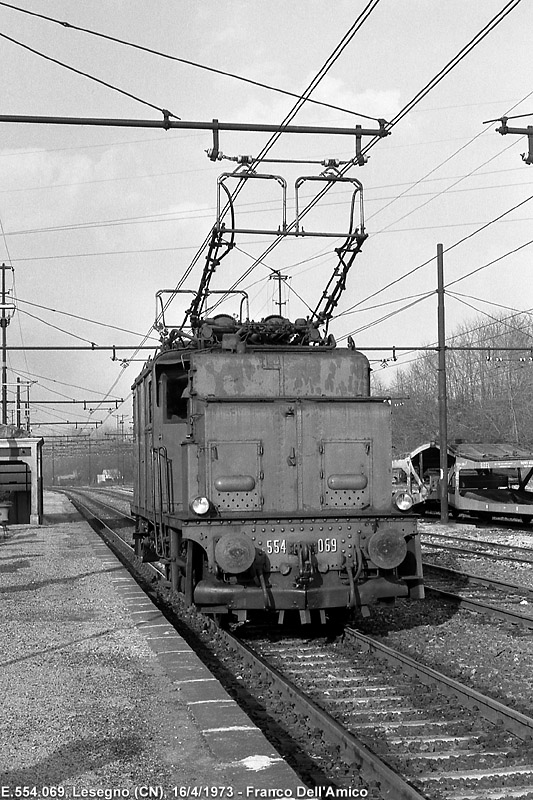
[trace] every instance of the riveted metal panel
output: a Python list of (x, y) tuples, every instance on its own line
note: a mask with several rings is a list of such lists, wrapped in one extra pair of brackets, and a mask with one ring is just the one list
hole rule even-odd
[[(210, 441), (208, 445), (208, 458), (207, 463), (209, 476), (208, 481), (212, 498), (217, 506), (221, 510), (245, 512), (262, 509), (261, 455), (262, 447), (260, 440), (245, 441), (238, 439), (231, 441)], [(253, 484), (253, 488), (246, 490), (239, 489), (227, 491), (222, 490), (216, 487), (233, 484), (237, 485), (247, 483)], [(252, 480), (244, 481), (239, 479), (246, 478)]]
[[(239, 403), (207, 403), (205, 410), (205, 435), (208, 448), (206, 455), (207, 481), (215, 504), (227, 511), (251, 511), (257, 509), (274, 514), (293, 512), (298, 509), (297, 490), (298, 464), (296, 424), (291, 405), (285, 402), (264, 404), (259, 402)], [(213, 484), (220, 476), (253, 476), (256, 485), (251, 492), (238, 492), (220, 493)]]
[[(322, 440), (322, 498), (321, 507), (326, 508), (335, 508), (343, 511), (348, 508), (362, 509), (370, 507), (372, 498), (372, 440)], [(341, 481), (333, 480), (339, 475), (348, 476), (365, 476), (366, 482), (360, 479), (361, 488), (336, 488), (335, 483), (340, 485)]]
[(309, 510), (313, 508), (344, 511), (348, 509), (389, 512), (391, 504), (390, 490), (391, 472), (391, 429), (390, 406), (386, 403), (314, 403), (310, 401), (301, 403), (302, 455), (302, 501), (304, 509)]
[(200, 352), (194, 355), (194, 392), (203, 397), (230, 398), (259, 397), (263, 398), (302, 397), (366, 397), (369, 393), (369, 372), (367, 359), (360, 353), (348, 350), (324, 351), (310, 349), (305, 352), (275, 352), (219, 353), (215, 359), (210, 353)]

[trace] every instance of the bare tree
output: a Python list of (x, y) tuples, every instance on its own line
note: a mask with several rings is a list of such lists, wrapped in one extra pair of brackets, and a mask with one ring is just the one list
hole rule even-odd
[[(511, 321), (503, 315), (489, 320), (481, 316), (462, 325), (448, 340), (448, 346), (454, 348), (447, 351), (448, 434), (450, 439), (459, 438), (475, 441), (510, 441), (533, 447), (533, 326), (528, 315), (515, 316)], [(426, 441), (438, 439), (438, 408), (437, 353), (428, 350), (406, 368), (399, 370), (389, 390), (393, 396), (410, 397), (401, 405), (395, 406), (393, 412), (393, 444), (398, 451), (408, 451)]]

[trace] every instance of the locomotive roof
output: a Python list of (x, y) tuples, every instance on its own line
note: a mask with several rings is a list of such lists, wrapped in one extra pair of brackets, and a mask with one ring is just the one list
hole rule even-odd
[[(145, 363), (141, 371), (134, 381), (132, 388), (144, 379), (146, 375), (152, 371), (154, 365), (179, 365), (197, 357), (204, 358), (226, 356), (231, 356), (234, 351), (223, 349), (218, 346), (199, 349), (195, 347), (187, 348), (173, 348), (161, 349)], [(366, 356), (360, 351), (349, 348), (297, 346), (247, 345), (245, 352), (238, 355), (251, 355), (268, 352), (274, 353), (312, 355), (312, 357), (350, 355), (350, 357), (367, 361)]]

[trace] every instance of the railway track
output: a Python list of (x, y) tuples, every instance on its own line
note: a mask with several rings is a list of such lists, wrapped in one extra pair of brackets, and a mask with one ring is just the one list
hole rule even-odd
[(401, 774), (406, 782), (405, 793), (389, 796), (435, 798), (442, 800), (482, 800), (511, 797), (533, 798), (533, 759), (529, 741), (533, 733), (533, 719), (520, 714), (372, 639), (350, 629), (345, 632), (350, 643), (339, 651), (327, 643), (294, 639), (253, 641), (253, 648), (270, 664), (274, 664), (286, 680), (305, 693), (346, 730), (353, 733), (360, 742), (359, 748), (350, 754), (352, 758), (361, 757), (361, 746), (395, 774)]
[[(369, 797), (393, 800), (492, 800), (510, 798), (533, 799), (533, 758), (530, 747), (533, 736), (533, 720), (353, 630), (346, 630), (344, 644), (328, 642), (322, 635), (313, 641), (299, 635), (286, 638), (277, 633), (257, 634), (245, 627), (234, 634), (209, 627), (208, 638), (227, 677), (229, 652), (233, 653), (229, 671), (238, 678), (234, 682), (252, 703), (262, 727), (274, 720), (277, 728), (284, 726), (291, 742), (297, 741), (305, 756), (307, 781), (310, 786), (329, 785), (339, 788), (365, 785)], [(117, 538), (119, 551), (132, 563), (136, 561), (130, 543), (133, 522), (122, 511), (117, 513), (123, 524), (115, 534), (111, 518), (118, 510), (106, 501), (106, 521), (98, 519), (95, 527), (103, 529), (104, 538)], [(77, 492), (76, 505), (81, 510), (82, 503), (95, 521), (103, 499)], [(194, 627), (205, 632), (207, 621), (191, 619)], [(283, 738), (275, 744), (283, 754)]]
[(508, 623), (522, 625), (528, 628), (533, 628), (533, 589), (516, 584), (484, 577), (431, 564), (424, 564), (424, 578), (426, 593), (441, 597), (469, 610), (503, 620)]
[[(435, 532), (425, 532), (421, 534), (421, 549), (444, 550), (472, 557), (481, 557), (499, 561), (504, 561), (533, 564), (533, 548), (520, 545), (516, 545), (456, 535), (452, 533), (448, 534)], [(456, 546), (459, 542), (470, 546)], [(429, 541), (430, 538), (437, 541)]]

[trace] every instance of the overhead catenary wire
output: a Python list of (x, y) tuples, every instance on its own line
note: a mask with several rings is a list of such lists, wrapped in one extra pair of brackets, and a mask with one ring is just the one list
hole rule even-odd
[(446, 292), (452, 296), (465, 298), (490, 305), (499, 308), (501, 308), (508, 311), (512, 311), (521, 314), (531, 314), (533, 310), (531, 309), (522, 311), (518, 309), (511, 306), (506, 305), (482, 298), (458, 292), (450, 292)]
[(5, 34), (0, 32), (0, 37), (44, 59), (108, 88), (130, 98), (131, 99), (155, 110), (164, 115), (170, 116), (178, 120), (182, 119), (174, 113), (150, 102), (142, 98), (88, 73), (74, 67), (50, 56), (36, 49)]
[[(533, 239), (532, 239), (512, 249), (483, 265), (471, 271), (460, 277), (445, 284), (446, 289), (451, 286), (471, 276), (480, 272), (527, 247), (533, 245)], [(343, 335), (342, 339), (346, 339), (349, 335), (353, 336), (365, 330), (367, 330), (379, 324), (383, 321), (389, 318), (390, 315), (377, 320), (376, 320), (358, 329)], [(434, 295), (436, 291), (431, 291), (425, 297), (429, 297)]]
[[(508, 209), (470, 233), (455, 242), (444, 249), (444, 253), (449, 252), (484, 230), (502, 219), (506, 216), (533, 199), (533, 194)], [(399, 283), (403, 280), (429, 264), (434, 262), (435, 256), (432, 257), (403, 274), (386, 285), (337, 315), (338, 318), (347, 314), (384, 291)]]
[[(414, 272), (430, 263), (432, 263), (434, 259), (432, 258), (425, 262), (414, 269), (406, 273), (391, 283), (390, 283), (368, 296), (368, 297), (364, 298), (355, 305), (351, 307), (353, 308), (357, 306), (362, 304), (368, 300), (371, 299), (392, 286), (393, 285), (402, 280), (406, 277), (409, 277)], [(445, 249), (444, 252), (446, 252), (456, 246), (462, 243), (468, 238), (470, 238), (470, 236), (462, 239), (455, 243), (451, 246)], [(533, 94), (533, 92), (529, 92), (519, 101), (512, 107), (515, 107), (528, 98)], [(482, 131), (482, 132), (471, 139), (467, 144), (469, 145), (486, 131)], [(488, 226), (483, 226), (472, 234), (473, 236)], [(499, 155), (509, 149), (510, 149), (510, 145), (509, 147), (503, 148), (498, 155)], [(488, 224), (498, 221), (503, 217), (500, 216), (495, 219)], [(442, 166), (445, 162), (446, 163), (451, 159), (447, 158), (438, 166)], [(495, 159), (490, 159), (479, 167), (477, 168), (479, 169), (487, 163)], [(463, 148), (458, 149), (453, 155), (454, 156), (458, 154)], [(532, 198), (530, 197), (523, 202), (527, 202)], [(420, 207), (413, 210), (418, 210), (421, 206)], [(514, 210), (514, 206), (511, 210)], [(401, 197), (402, 195), (406, 193), (402, 193)], [(396, 220), (397, 222), (401, 220)], [(400, 218), (403, 219), (404, 217)], [(426, 177), (428, 176), (423, 176)], [(391, 223), (394, 224), (396, 223)]]
[[(390, 122), (387, 127), (389, 131), (422, 99), (456, 66), (466, 57), (470, 51), (488, 35), (522, 0), (510, 0), (501, 10), (498, 14), (493, 17), (486, 26), (473, 37), (468, 44), (463, 47), (461, 51), (443, 67), (441, 71), (430, 81), (415, 96)], [(433, 258), (418, 267), (374, 293), (360, 302), (362, 303), (388, 288), (427, 264), (432, 262)], [(330, 187), (326, 186), (304, 210), (302, 213), (302, 217), (306, 214), (310, 207), (314, 207), (317, 201), (323, 197)], [(377, 138), (361, 149), (364, 156), (380, 140)], [(454, 247), (471, 237), (465, 237), (453, 245)], [(341, 174), (345, 175), (349, 168), (349, 165), (341, 170)], [(255, 266), (253, 264), (245, 274), (246, 278)], [(235, 282), (230, 289), (235, 289), (239, 282)], [(337, 318), (347, 312), (342, 312), (334, 317)], [(350, 310), (356, 307), (359, 303), (354, 306), (352, 306)], [(281, 240), (280, 236), (275, 244)], [(483, 229), (482, 227), (476, 233)], [(526, 97), (530, 96), (531, 92)]]
[[(467, 302), (461, 295), (453, 292), (447, 292), (448, 295), (464, 305), (469, 308), (480, 313), (496, 322), (500, 322), (500, 318), (491, 314), (484, 310), (478, 308), (472, 304)], [(524, 333), (523, 329), (519, 328), (504, 321), (503, 323), (509, 330), (520, 333)], [(527, 333), (528, 336), (532, 334)]]
[[(261, 157), (265, 156), (274, 145), (281, 135), (283, 126), (289, 124), (308, 97), (340, 55), (350, 41), (381, 0), (370, 0), (346, 34), (342, 37), (341, 41), (303, 93), (302, 93), (297, 102), (281, 123), (280, 131), (272, 135), (260, 152), (259, 156), (255, 158), (252, 164), (253, 169), (260, 161)], [(205, 249), (209, 244), (212, 235), (210, 231), (189, 266), (176, 286), (176, 291), (182, 287), (201, 257)], [(143, 347), (149, 336), (150, 332), (154, 329), (154, 324), (140, 342), (139, 348)], [(232, 199), (236, 197), (242, 188), (242, 181), (232, 193)], [(119, 374), (112, 388), (117, 384), (121, 377)], [(132, 358), (136, 357), (138, 350), (133, 353)]]
[[(518, 6), (521, 0), (510, 0), (505, 5), (448, 63), (420, 90), (413, 97), (392, 119), (386, 126), (389, 132), (419, 103), (491, 32)], [(331, 187), (326, 184), (302, 211), (300, 216), (302, 218), (321, 200)], [(380, 140), (379, 136), (374, 138), (362, 148), (361, 152), (364, 157)], [(253, 264), (230, 288), (232, 292), (253, 270), (257, 264)], [(260, 256), (261, 260), (284, 238), (280, 235), (267, 250)], [(346, 165), (339, 172), (343, 177), (349, 170), (351, 165)]]
[(17, 302), (34, 307), (49, 311), (76, 319), (85, 322), (136, 336), (141, 336), (140, 332), (131, 331), (122, 327), (95, 320), (69, 312), (28, 301), (17, 298)]
[[(84, 392), (100, 395), (103, 393), (97, 391), (93, 388), (90, 388), (52, 378), (38, 374), (29, 372), (25, 372), (19, 369), (13, 370), (14, 374), (27, 379), (34, 379), (59, 385), (66, 386), (73, 389), (78, 389)], [(41, 383), (40, 386), (51, 392), (55, 392)], [(119, 398), (113, 398), (114, 400)]]
[[(216, 74), (227, 77), (294, 98), (301, 99), (299, 94), (236, 74), (228, 71), (212, 67), (129, 41), (102, 32), (76, 25), (72, 23), (26, 9), (4, 2), (0, 2), (1, 6), (60, 25), (64, 28), (78, 31), (156, 56)], [(321, 101), (309, 99), (308, 102), (321, 106), (366, 119), (377, 121), (377, 118), (332, 104)]]
[[(533, 239), (511, 250), (510, 250), (498, 257), (453, 281), (448, 282), (445, 286), (446, 290), (450, 286), (455, 284), (466, 278), (487, 268), (509, 256), (533, 244)], [(360, 328), (343, 335), (340, 340), (356, 335), (375, 326), (410, 307), (410, 305), (401, 308), (391, 314), (374, 321)], [(434, 295), (434, 290), (420, 299), (426, 299)], [(447, 292), (453, 297), (454, 293)], [(516, 312), (519, 314), (528, 312)]]
[[(370, 0), (322, 66), (303, 92), (299, 95), (298, 100), (282, 121), (280, 125), (280, 130), (270, 137), (257, 156), (254, 157), (250, 166), (253, 170), (273, 147), (282, 134), (283, 128), (291, 122), (327, 73), (340, 56), (343, 51), (377, 6), (380, 0)], [(210, 232), (204, 240), (195, 257), (183, 275), (176, 288), (180, 289), (184, 284), (201, 257), (211, 238)], [(237, 197), (245, 183), (241, 180), (231, 195), (232, 201)], [(271, 248), (267, 248), (263, 256), (267, 255)], [(227, 205), (222, 215), (227, 211)]]
[[(397, 363), (393, 367), (401, 367), (411, 363), (414, 363), (424, 357), (419, 355), (406, 361), (399, 360), (413, 353), (419, 353), (420, 351), (435, 350), (438, 344), (435, 340), (427, 345), (420, 347), (409, 348), (408, 351), (398, 355)], [(493, 326), (494, 318), (484, 312), (480, 308), (479, 312), (491, 318), (491, 322), (484, 325), (479, 325), (459, 332), (446, 337), (446, 346), (449, 348), (456, 339), (460, 338), (466, 334), (472, 334)], [(533, 308), (518, 311), (513, 309), (514, 313), (506, 317), (500, 317), (497, 321), (505, 323), (508, 320), (513, 319), (522, 315), (533, 315)], [(504, 334), (501, 333), (494, 333), (493, 340)], [(449, 296), (454, 297), (455, 293), (451, 292)]]

